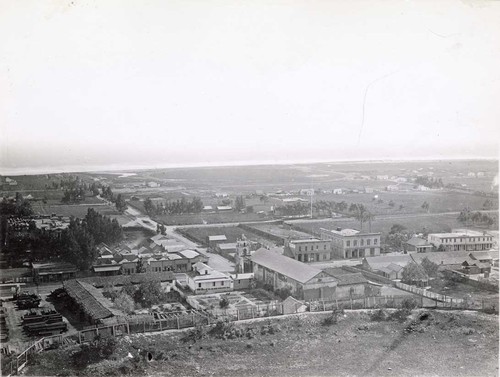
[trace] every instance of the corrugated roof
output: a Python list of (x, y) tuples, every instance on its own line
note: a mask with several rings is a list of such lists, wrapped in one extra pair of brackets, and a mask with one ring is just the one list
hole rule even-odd
[(77, 280), (69, 280), (62, 283), (67, 293), (83, 310), (86, 313), (94, 320), (96, 321), (113, 316), (113, 313), (102, 304), (98, 301), (94, 295), (90, 293), (88, 287), (83, 283)]
[(257, 250), (251, 258), (252, 261), (259, 265), (277, 272), (301, 283), (305, 283), (323, 271), (303, 263), (263, 248), (262, 249)]

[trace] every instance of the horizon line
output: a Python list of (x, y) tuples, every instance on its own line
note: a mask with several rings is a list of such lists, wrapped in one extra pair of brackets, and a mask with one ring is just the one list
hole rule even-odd
[(35, 168), (30, 167), (22, 168), (10, 168), (5, 169), (0, 166), (0, 176), (17, 176), (28, 175), (86, 173), (98, 173), (105, 174), (109, 172), (143, 171), (165, 169), (202, 168), (233, 167), (268, 166), (279, 165), (331, 164), (350, 163), (400, 163), (407, 162), (458, 161), (499, 161), (498, 157), (449, 157), (419, 158), (417, 157), (405, 159), (399, 158), (371, 159), (339, 159), (335, 160), (317, 159), (287, 160), (244, 161), (233, 161), (229, 163), (220, 162), (206, 163), (155, 163), (135, 165), (119, 164), (95, 165), (91, 165), (87, 168), (83, 165), (65, 165), (59, 167)]

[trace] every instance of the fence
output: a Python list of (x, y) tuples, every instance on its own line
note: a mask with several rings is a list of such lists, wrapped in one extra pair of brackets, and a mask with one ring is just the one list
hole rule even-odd
[[(282, 303), (275, 302), (264, 305), (249, 305), (236, 309), (215, 309), (203, 312), (196, 310), (188, 312), (162, 313), (158, 318), (139, 319), (129, 318), (126, 322), (110, 325), (84, 329), (73, 335), (57, 335), (45, 337), (33, 343), (19, 355), (9, 362), (2, 363), (2, 375), (9, 376), (18, 374), (28, 363), (35, 354), (44, 350), (64, 345), (91, 342), (102, 337), (116, 337), (130, 334), (154, 332), (175, 329), (183, 329), (203, 325), (210, 325), (220, 320), (234, 322), (248, 319), (279, 316), (284, 314)], [(396, 296), (378, 296), (343, 300), (315, 301), (307, 303), (309, 312), (322, 312), (337, 309), (365, 309), (388, 308), (402, 308), (403, 301), (416, 298), (405, 294)], [(414, 302), (420, 308), (487, 310), (498, 313), (497, 301), (457, 299), (441, 295), (447, 299), (440, 301), (432, 298), (435, 293), (426, 291), (426, 297), (433, 300), (425, 300), (423, 295)]]
[(396, 282), (395, 285), (398, 288), (430, 299), (442, 302), (452, 302), (450, 301), (461, 302), (462, 299), (453, 298), (449, 296), (443, 295), (410, 285), (405, 284), (400, 282)]

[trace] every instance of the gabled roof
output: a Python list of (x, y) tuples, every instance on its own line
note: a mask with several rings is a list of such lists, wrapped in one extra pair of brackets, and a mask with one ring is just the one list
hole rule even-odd
[(427, 246), (431, 247), (432, 245), (427, 242), (428, 241), (419, 237), (412, 237), (411, 239), (406, 242), (407, 244), (418, 247), (417, 246), (421, 247), (423, 246)]
[(277, 272), (301, 283), (305, 283), (307, 282), (322, 272), (322, 271), (316, 268), (266, 249), (262, 248), (255, 252), (251, 258), (252, 261), (257, 264)]

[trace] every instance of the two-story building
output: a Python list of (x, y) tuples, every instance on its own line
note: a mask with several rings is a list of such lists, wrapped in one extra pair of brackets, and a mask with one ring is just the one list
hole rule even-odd
[(381, 233), (371, 232), (366, 233), (358, 230), (337, 228), (332, 230), (321, 228), (320, 231), (322, 240), (330, 240), (331, 242), (332, 256), (343, 259), (360, 258), (380, 255), (380, 243)]
[(298, 261), (307, 263), (310, 262), (317, 262), (330, 260), (334, 258), (331, 248), (331, 240), (322, 240), (314, 238), (310, 239), (286, 240), (285, 243), (285, 255)]
[(437, 249), (441, 248), (445, 251), (477, 251), (490, 250), (493, 246), (493, 237), (486, 232), (482, 232), (464, 229), (456, 229), (449, 233), (432, 233), (428, 235), (428, 242), (432, 244)]

